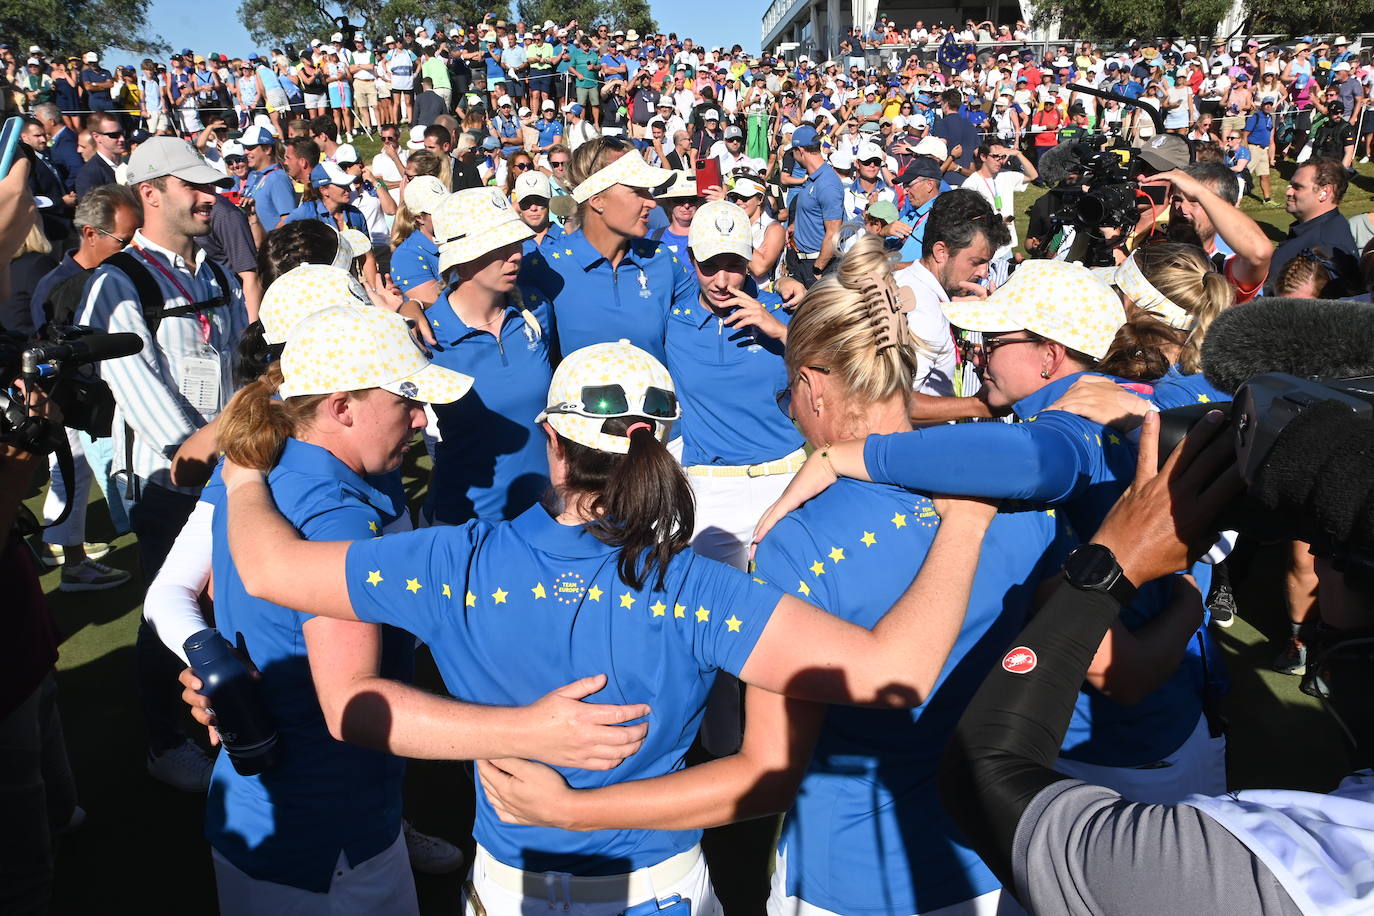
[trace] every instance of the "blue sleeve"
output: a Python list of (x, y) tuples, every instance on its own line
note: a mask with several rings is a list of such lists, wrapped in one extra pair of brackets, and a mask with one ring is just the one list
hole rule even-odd
[(464, 609), (469, 565), (474, 545), (473, 524), (460, 526), (443, 526), (355, 541), (349, 547), (346, 562), (346, 576), (352, 609), (361, 621), (394, 625), (426, 641), (433, 639), (447, 619)]
[(817, 195), (820, 204), (822, 219), (825, 221), (844, 220), (844, 194), (843, 187), (837, 182), (824, 182)]
[(302, 212), (306, 205), (302, 205), (284, 214), (284, 224), (288, 224), (303, 218), (307, 218), (307, 214)]
[[(271, 213), (276, 214), (280, 219), (280, 215), (290, 213), (296, 206), (295, 196), (291, 181), (288, 177), (286, 180), (269, 182), (268, 187), (264, 188)], [(269, 226), (264, 222), (269, 231), (275, 226)]]
[(430, 281), (440, 279), (433, 269), (435, 265), (415, 246), (402, 243), (393, 254), (391, 265), (391, 277), (399, 289), (404, 292)]
[(689, 582), (682, 599), (696, 605), (686, 607), (686, 617), (694, 623), (690, 637), (695, 657), (705, 666), (722, 670), (738, 676), (783, 595), (780, 589), (762, 579), (717, 562), (694, 557)]
[[(672, 303), (675, 307), (689, 305), (696, 300), (699, 287), (695, 273), (687, 259), (672, 255), (672, 262), (674, 289)], [(660, 250), (669, 251), (665, 248)]]
[(1092, 482), (1092, 470), (1101, 462), (1100, 449), (1094, 446), (1087, 422), (1060, 410), (1040, 414), (1032, 423), (977, 423), (934, 427), (906, 433), (868, 437), (864, 451), (865, 465), (871, 480), (918, 491), (995, 498), (1012, 498), (1044, 503), (1060, 503), (1082, 493)]

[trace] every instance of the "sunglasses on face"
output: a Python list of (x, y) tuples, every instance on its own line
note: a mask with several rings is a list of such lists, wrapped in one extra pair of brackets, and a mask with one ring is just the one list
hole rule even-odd
[(569, 160), (560, 160), (556, 161), (550, 160), (550, 166), (553, 168), (562, 168), (567, 166)]
[(112, 139), (122, 139), (125, 135), (122, 130), (117, 130), (115, 131), (95, 131), (96, 134)]
[(518, 171), (524, 171), (529, 170), (533, 164), (526, 162), (513, 163), (512, 168)]
[(1022, 337), (1020, 338), (1000, 338), (986, 339), (981, 343), (977, 343), (967, 340), (959, 340), (958, 345), (962, 358), (967, 361), (971, 361), (979, 359), (986, 362), (997, 349), (1005, 345), (1021, 343), (1036, 343), (1040, 342), (1038, 338)]

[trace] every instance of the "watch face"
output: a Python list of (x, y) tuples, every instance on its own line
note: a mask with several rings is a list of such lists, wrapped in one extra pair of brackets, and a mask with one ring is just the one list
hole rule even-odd
[(1101, 545), (1090, 544), (1077, 547), (1066, 559), (1064, 570), (1079, 587), (1094, 588), (1108, 587), (1120, 569), (1110, 551)]

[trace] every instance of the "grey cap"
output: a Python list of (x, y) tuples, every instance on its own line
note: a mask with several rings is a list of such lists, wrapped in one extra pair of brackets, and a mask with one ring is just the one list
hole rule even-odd
[(209, 166), (189, 142), (175, 137), (165, 136), (156, 136), (139, 145), (130, 158), (127, 170), (127, 184), (133, 185), (167, 176), (174, 176), (192, 184), (207, 184), (226, 188), (233, 184), (233, 179)]

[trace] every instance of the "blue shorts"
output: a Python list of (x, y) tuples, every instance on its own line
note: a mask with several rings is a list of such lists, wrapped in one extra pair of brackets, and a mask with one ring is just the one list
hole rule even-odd
[(551, 94), (553, 90), (553, 77), (551, 73), (546, 73), (543, 75), (532, 76), (527, 84), (530, 92), (540, 92), (546, 94)]
[(328, 92), (330, 107), (336, 109), (346, 109), (352, 106), (352, 94), (351, 87), (345, 83), (332, 82), (328, 86)]

